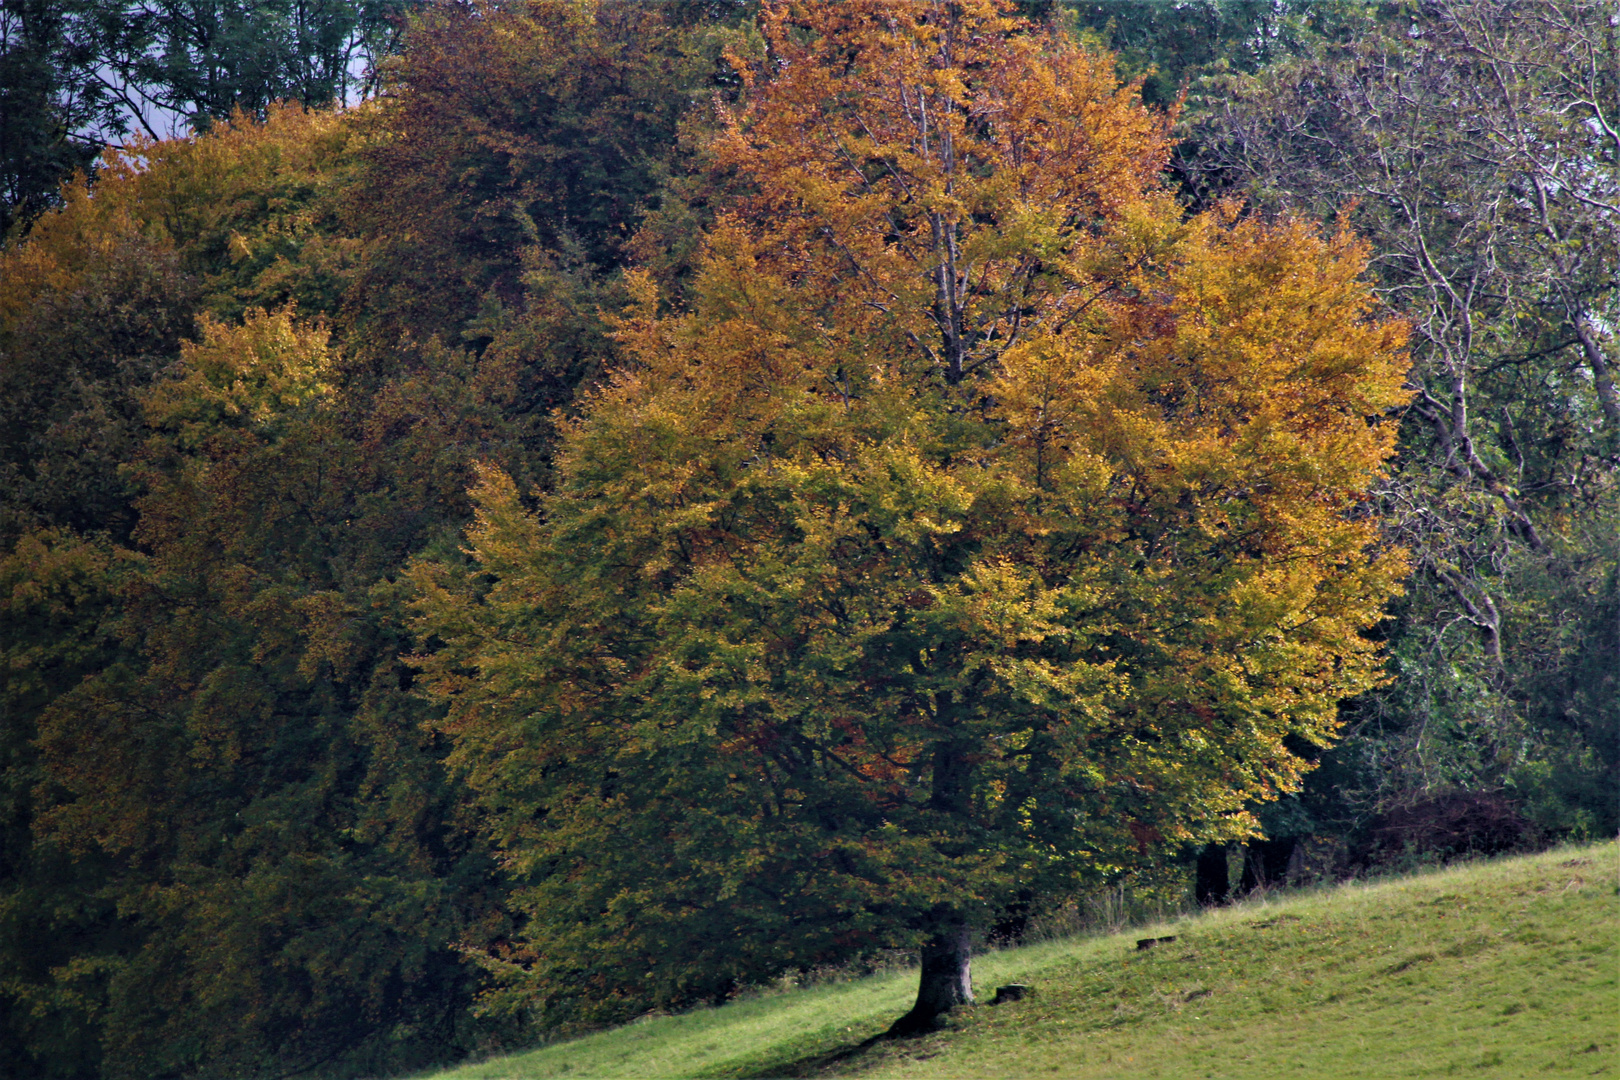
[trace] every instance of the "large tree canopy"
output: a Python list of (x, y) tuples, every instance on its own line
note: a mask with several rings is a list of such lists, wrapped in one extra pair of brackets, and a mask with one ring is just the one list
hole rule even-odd
[(1333, 739), (1337, 701), (1378, 681), (1378, 651), (1365, 639), (1404, 568), (1360, 508), (1394, 440), (1383, 414), (1402, 402), (1404, 326), (1375, 319), (1359, 243), (1288, 223), (1237, 222), (1229, 209), (1186, 220), (1160, 182), (1167, 124), (1114, 79), (1112, 58), (1023, 26), (992, 1), (770, 5), (762, 19), (768, 48), (712, 157), (752, 193), (715, 224), (686, 307), (664, 312), (648, 278), (617, 334), (628, 359), (564, 427), (555, 488), (532, 509), (500, 469), (484, 470), (469, 556), (417, 564), (425, 677), (448, 702), (454, 761), (482, 797), (511, 866), (526, 879), (527, 932), (504, 957), (518, 989), (559, 1012), (621, 1009), (721, 992), (728, 981), (879, 945), (922, 944), (923, 988), (904, 1030), (969, 999), (967, 931), (1011, 902), (1113, 873), (1156, 844), (1247, 833), (1245, 805), (1297, 787), (1304, 749)]

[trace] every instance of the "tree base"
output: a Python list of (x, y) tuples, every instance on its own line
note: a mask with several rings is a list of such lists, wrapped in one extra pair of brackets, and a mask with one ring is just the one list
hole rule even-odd
[(893, 1039), (915, 1037), (929, 1034), (944, 1030), (950, 1026), (948, 1022), (949, 1011), (926, 1013), (919, 1013), (915, 1009), (896, 1020), (884, 1034), (882, 1038)]

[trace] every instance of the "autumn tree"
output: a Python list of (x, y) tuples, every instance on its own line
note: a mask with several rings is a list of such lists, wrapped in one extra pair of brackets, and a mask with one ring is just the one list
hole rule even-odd
[(885, 944), (921, 946), (920, 996), (895, 1031), (922, 1030), (971, 997), (970, 934), (1020, 893), (1051, 896), (1115, 874), (1156, 846), (1248, 834), (1246, 805), (1298, 787), (1305, 749), (1334, 739), (1337, 701), (1379, 680), (1378, 649), (1364, 637), (1403, 572), (1363, 509), (1394, 437), (1385, 412), (1402, 403), (1404, 327), (1376, 319), (1358, 240), (1292, 223), (1237, 222), (1229, 209), (1186, 220), (1160, 182), (1169, 124), (1115, 78), (1113, 58), (1031, 29), (990, 2), (768, 4), (761, 21), (768, 49), (713, 152), (753, 192), (714, 225), (686, 307), (665, 312), (648, 277), (616, 333), (628, 358), (565, 425), (554, 492), (525, 494), (497, 467), (482, 470), (468, 556), (417, 563), (424, 677), (447, 703), (453, 762), (480, 795), (521, 891), (527, 931), (488, 958), (521, 998), (561, 1019), (725, 994), (732, 982)]
[(526, 251), (538, 255), (545, 269), (588, 276), (617, 268), (642, 212), (658, 190), (690, 87), (683, 84), (682, 28), (665, 6), (612, 1), (587, 5), (555, 0), (500, 4), (481, 1), (434, 6), (413, 22), (404, 54), (392, 70), (388, 94), (360, 122), (368, 139), (365, 174), (347, 209), (369, 240), (365, 272), (352, 302), (358, 317), (383, 327), (390, 338), (457, 332), (498, 306), (520, 305), (525, 274), (542, 269), (525, 260)]
[[(444, 736), (423, 728), (435, 706), (414, 693), (400, 567), (417, 551), (451, 551), (471, 512), (466, 493), (475, 457), (533, 476), (547, 457), (543, 414), (570, 394), (584, 342), (604, 343), (596, 304), (609, 296), (618, 242), (658, 179), (637, 174), (671, 137), (684, 98), (659, 81), (681, 64), (713, 67), (714, 41), (687, 55), (687, 32), (702, 34), (703, 10), (541, 4), (480, 9), (501, 33), (488, 37), (470, 12), (421, 21), (388, 100), (339, 113), (280, 105), (215, 123), (195, 138), (140, 140), (103, 161), (93, 189), (75, 181), (29, 231), (0, 250), (0, 721), (0, 1057), (19, 1078), (386, 1073), (443, 1061), (508, 1030), (470, 1014), (481, 976), (460, 951), (509, 936), (501, 881), (464, 789), (443, 770)], [(468, 136), (466, 121), (491, 102), (483, 82), (498, 84), (506, 114)], [(571, 236), (588, 219), (600, 244), (582, 261)], [(658, 104), (642, 119), (635, 94)]]
[(700, 5), (532, 0), (511, 4), (474, 1), (430, 6), (413, 22), (382, 99), (355, 120), (365, 139), (358, 175), (342, 207), (360, 242), (357, 275), (345, 298), (343, 319), (354, 360), (388, 370), (431, 367), (424, 351), (455, 349), (466, 364), (510, 382), (512, 409), (529, 419), (531, 467), (543, 471), (550, 431), (546, 418), (610, 350), (599, 311), (624, 303), (616, 284), (628, 243), (670, 176), (680, 119), (721, 60)]
[[(376, 1071), (439, 1060), (464, 1050), (474, 980), (450, 942), (500, 909), (493, 869), (433, 738), (419, 728), (429, 707), (410, 693), (399, 594), (387, 580), (409, 553), (464, 521), (465, 443), (504, 460), (498, 371), (479, 379), (452, 350), (435, 352), (426, 370), (355, 380), (332, 330), (350, 251), (325, 198), (351, 160), (343, 117), (278, 108), (263, 125), (243, 116), (199, 139), (142, 144), (142, 159), (109, 162), (92, 196), (77, 187), (24, 238), (0, 252), (0, 371), (7, 393), (0, 653), (7, 675), (0, 725), (0, 823), (7, 845), (0, 871), (0, 1053), (17, 1076), (253, 1075), (313, 1067)], [(432, 386), (432, 423), (399, 419), (424, 410), (421, 384)]]
[(127, 539), (134, 518), (132, 477), (119, 469), (130, 461), (143, 433), (138, 396), (175, 358), (199, 311), (237, 319), (249, 308), (299, 303), (309, 315), (335, 312), (346, 288), (352, 250), (332, 217), (330, 195), (344, 175), (351, 134), (335, 115), (276, 108), (262, 125), (245, 118), (218, 125), (208, 139), (132, 143), (131, 154), (104, 160), (95, 196), (82, 178), (60, 189), (61, 207), (0, 253), (0, 520), (0, 544), (9, 544), (28, 528), (60, 526)]
[(250, 311), (239, 326), (205, 320), (200, 341), (183, 347), (180, 371), (142, 396), (150, 436), (135, 462), (146, 490), (138, 501), (142, 573), (113, 592), (129, 662), (97, 671), (48, 703), (39, 716), (41, 767), (55, 804), (40, 807), (34, 830), (42, 842), (106, 866), (98, 890), (137, 932), (107, 963), (100, 1039), (106, 1075), (234, 1075), (305, 1070), (326, 1062), (388, 1061), (387, 1040), (407, 1059), (443, 1057), (455, 1046), (467, 975), (447, 944), (473, 911), (489, 911), (487, 865), (419, 728), (423, 710), (400, 686), (398, 624), (378, 583), (402, 539), (399, 521), (434, 496), (399, 485), (393, 499), (382, 497), (387, 466), (369, 457), (337, 407), (339, 371), (328, 331), (283, 312)]

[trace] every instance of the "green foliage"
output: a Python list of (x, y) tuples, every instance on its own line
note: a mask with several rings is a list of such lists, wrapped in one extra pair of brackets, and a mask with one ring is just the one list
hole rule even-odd
[(1214, 69), (1250, 71), (1301, 50), (1322, 39), (1345, 37), (1352, 27), (1361, 28), (1372, 11), (1397, 7), (1391, 3), (1372, 4), (1341, 0), (1202, 0), (1169, 4), (1154, 0), (1108, 0), (1100, 3), (1081, 0), (1057, 0), (1050, 14), (1075, 30), (1096, 35), (1117, 56), (1123, 75), (1142, 78), (1143, 101), (1163, 108), (1175, 104), (1198, 77)]
[(120, 136), (134, 129), (154, 139), (167, 134), (157, 117), (164, 112), (199, 132), (239, 111), (262, 118), (277, 101), (317, 108), (343, 102), (375, 84), (375, 67), (395, 46), (399, 23), (413, 5), (410, 0), (316, 0), (310, 4), (283, 0), (257, 0), (253, 3), (174, 0), (157, 4), (132, 3), (127, 0), (73, 0), (59, 5), (74, 49), (64, 60), (82, 67), (95, 95), (111, 107), (107, 134)]

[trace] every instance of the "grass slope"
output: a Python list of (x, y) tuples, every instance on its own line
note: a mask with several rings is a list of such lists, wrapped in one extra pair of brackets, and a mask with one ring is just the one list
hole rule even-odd
[[(860, 1045), (908, 1007), (916, 974), (908, 972), (762, 997), (679, 1016), (651, 1018), (614, 1030), (441, 1074), (436, 1080), (530, 1080), (579, 1077), (696, 1078), (794, 1076), (1063, 1078), (1238, 1077), (1620, 1076), (1620, 910), (1616, 844), (1610, 843), (1372, 883), (1290, 894), (1107, 937), (1054, 942), (984, 956), (973, 963), (977, 994), (987, 999), (996, 984), (1032, 983), (1035, 994), (1020, 1003), (958, 1011), (948, 1031), (917, 1039)], [(1176, 942), (1137, 952), (1136, 938), (1172, 934)]]

